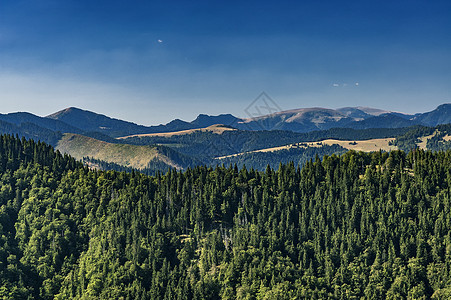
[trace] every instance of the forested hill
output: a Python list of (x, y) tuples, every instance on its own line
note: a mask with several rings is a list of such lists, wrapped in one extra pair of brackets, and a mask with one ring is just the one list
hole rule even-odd
[(69, 157), (54, 152), (49, 146), (2, 135), (0, 142), (0, 297), (6, 299), (325, 299), (428, 299), (449, 299), (451, 295), (451, 152), (378, 152), (366, 154), (353, 152), (309, 162), (300, 170), (291, 163), (263, 172), (232, 167), (197, 167), (184, 172), (172, 171), (152, 177), (136, 173), (90, 171)]

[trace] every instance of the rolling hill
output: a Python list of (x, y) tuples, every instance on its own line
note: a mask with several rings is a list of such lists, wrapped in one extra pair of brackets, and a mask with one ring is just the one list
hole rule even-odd
[(173, 160), (159, 151), (158, 147), (132, 145), (126, 144), (114, 144), (101, 141), (81, 135), (75, 134), (64, 134), (60, 141), (57, 144), (56, 149), (63, 153), (67, 153), (75, 158), (80, 160), (85, 157), (89, 157), (100, 160), (138, 169), (143, 169), (148, 167), (151, 162), (159, 161), (172, 168), (182, 169), (183, 167)]
[(122, 140), (127, 139), (133, 137), (169, 137), (178, 135), (182, 135), (191, 134), (197, 132), (211, 132), (217, 134), (221, 134), (226, 131), (231, 131), (238, 130), (231, 127), (220, 124), (216, 124), (204, 128), (192, 129), (184, 130), (169, 132), (154, 133), (142, 134), (138, 134), (121, 137), (116, 138)]
[(397, 146), (391, 145), (394, 139), (384, 138), (379, 139), (359, 140), (347, 140), (327, 139), (315, 142), (302, 142), (280, 146), (276, 147), (266, 148), (224, 156), (214, 158), (220, 160), (226, 158), (238, 156), (247, 154), (252, 153), (256, 153), (275, 152), (292, 149), (303, 148), (318, 148), (327, 145), (329, 146), (336, 145), (348, 150), (360, 151), (365, 152), (372, 152), (381, 150), (386, 151), (398, 150)]

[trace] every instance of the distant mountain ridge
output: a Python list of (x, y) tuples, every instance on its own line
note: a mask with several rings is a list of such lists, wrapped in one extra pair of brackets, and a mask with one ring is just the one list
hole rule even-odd
[(356, 129), (379, 128), (394, 128), (407, 127), (415, 125), (434, 126), (451, 123), (451, 104), (442, 104), (432, 111), (413, 115), (367, 107), (346, 107), (335, 109), (315, 107), (288, 110), (246, 119), (236, 117), (230, 114), (224, 114), (213, 116), (200, 113), (197, 118), (190, 122), (176, 119), (168, 123), (155, 126), (144, 126), (131, 122), (109, 117), (105, 115), (73, 107), (62, 110), (44, 117), (40, 117), (29, 113), (21, 112), (5, 114), (0, 114), (0, 121), (18, 125), (29, 123), (52, 131), (64, 133), (74, 133), (95, 136), (100, 134), (106, 137), (114, 138), (136, 134), (144, 134), (170, 132), (202, 128), (217, 124), (224, 124), (242, 130), (284, 130), (303, 133), (319, 130), (327, 130), (333, 128), (351, 128)]
[(145, 133), (147, 129), (146, 126), (138, 125), (134, 123), (112, 118), (104, 115), (73, 107), (68, 108), (47, 116), (46, 119), (61, 121), (72, 126), (79, 128), (83, 131), (88, 132), (92, 131), (106, 134), (113, 137), (131, 133)]
[(69, 125), (69, 124), (56, 119), (41, 117), (35, 115), (27, 112), (16, 112), (14, 113), (4, 114), (0, 114), (0, 120), (6, 122), (13, 124), (18, 125), (26, 123), (31, 123), (43, 128), (45, 128), (54, 131), (66, 132), (75, 133), (82, 133), (82, 130), (78, 127)]
[[(312, 155), (344, 151), (345, 147), (323, 149), (320, 140), (329, 139), (347, 140), (343, 146), (365, 144), (360, 140), (383, 138), (394, 139), (410, 130), (430, 132), (437, 124), (451, 124), (451, 104), (442, 104), (433, 111), (411, 115), (366, 107), (348, 107), (333, 109), (319, 107), (294, 109), (246, 119), (227, 114), (213, 116), (201, 114), (191, 122), (176, 119), (168, 123), (155, 126), (144, 126), (82, 109), (71, 107), (45, 117), (38, 116), (24, 112), (0, 114), (0, 133), (14, 135), (48, 143), (63, 152), (80, 159), (90, 158), (92, 164), (107, 166), (109, 164), (153, 172), (175, 168), (184, 169), (197, 165), (218, 163), (215, 158), (225, 156), (231, 156), (225, 162), (243, 164), (251, 166), (263, 166), (269, 163), (275, 167), (282, 158), (303, 161)], [(235, 154), (284, 146), (288, 144), (299, 145), (287, 152), (282, 151), (269, 155), (256, 152), (233, 158)], [(434, 141), (436, 147), (447, 147), (449, 129)], [(406, 143), (401, 139), (396, 146), (416, 147), (418, 141)], [(421, 145), (429, 143), (424, 133), (421, 137)], [(315, 142), (314, 146), (306, 148), (305, 142)]]

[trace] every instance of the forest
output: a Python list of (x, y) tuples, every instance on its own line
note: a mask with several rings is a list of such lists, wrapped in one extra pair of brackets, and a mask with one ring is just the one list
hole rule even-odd
[(234, 165), (213, 167), (198, 166), (182, 171), (173, 170), (149, 176), (137, 172), (95, 171), (43, 143), (2, 134), (0, 138), (0, 298), (7, 299), (385, 299), (449, 299), (451, 295), (451, 151), (432, 152), (420, 150), (365, 153), (350, 151), (343, 154), (326, 156), (307, 161), (301, 169), (292, 162), (260, 171)]

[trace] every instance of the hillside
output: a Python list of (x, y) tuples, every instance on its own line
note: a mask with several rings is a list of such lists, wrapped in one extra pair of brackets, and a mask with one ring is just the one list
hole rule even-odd
[(89, 157), (100, 160), (138, 169), (144, 169), (153, 161), (159, 161), (171, 167), (178, 168), (182, 168), (182, 167), (164, 155), (160, 153), (156, 147), (131, 145), (125, 144), (114, 144), (101, 141), (85, 136), (74, 134), (65, 134), (58, 143), (56, 149), (64, 153), (66, 153), (80, 160), (85, 157)]
[(231, 131), (236, 130), (236, 129), (226, 126), (222, 124), (216, 124), (203, 128), (185, 130), (170, 132), (153, 133), (145, 134), (138, 134), (121, 137), (116, 138), (119, 139), (126, 139), (134, 137), (142, 138), (143, 137), (170, 137), (178, 135), (184, 135), (191, 134), (195, 132), (211, 132), (217, 134), (221, 134), (226, 131)]
[(44, 128), (32, 123), (25, 123), (15, 124), (7, 122), (0, 120), (0, 134), (6, 134), (17, 135), (20, 137), (24, 137), (28, 139), (32, 139), (37, 141), (41, 141), (49, 144), (55, 146), (56, 144), (62, 136), (62, 134), (46, 128)]
[(94, 131), (103, 133), (114, 137), (134, 133), (144, 133), (148, 129), (144, 126), (138, 125), (134, 123), (116, 119), (100, 114), (72, 107), (68, 108), (52, 114), (46, 117), (51, 120), (58, 120), (87, 132)]
[(73, 107), (62, 110), (45, 117), (41, 117), (28, 113), (20, 113), (0, 114), (0, 119), (9, 123), (18, 125), (26, 123), (31, 123), (43, 128), (64, 133), (74, 133), (94, 135), (99, 134), (113, 138), (145, 134), (165, 133), (204, 128), (217, 124), (221, 124), (245, 131), (276, 130), (284, 130), (302, 133), (335, 128), (367, 129), (374, 128), (399, 128), (419, 125), (434, 126), (451, 122), (451, 105), (444, 104), (429, 112), (412, 115), (366, 107), (346, 107), (337, 109), (321, 108), (303, 108), (277, 112), (272, 114), (245, 119), (238, 118), (230, 114), (223, 114), (215, 116), (201, 114), (194, 120), (189, 122), (178, 119), (173, 120), (164, 125), (150, 126), (145, 126), (109, 117), (104, 115)]
[[(287, 162), (291, 159), (300, 164), (317, 155), (331, 155), (333, 149), (340, 153), (345, 149), (368, 151), (389, 151), (395, 149), (409, 150), (418, 147), (435, 150), (445, 150), (451, 147), (450, 142), (444, 139), (444, 135), (451, 134), (450, 130), (440, 131), (440, 135), (434, 135), (432, 128), (420, 130), (422, 134), (414, 133), (412, 139), (409, 132), (421, 127), (422, 122), (430, 123), (447, 122), (451, 105), (443, 104), (433, 111), (412, 116), (400, 113), (365, 107), (348, 107), (336, 109), (308, 108), (290, 110), (244, 120), (229, 114), (214, 116), (200, 114), (192, 123), (176, 119), (165, 125), (151, 126), (143, 126), (76, 108), (69, 108), (46, 117), (41, 117), (28, 113), (15, 113), (0, 115), (0, 132), (14, 134), (46, 142), (80, 159), (85, 157), (85, 162), (94, 165), (101, 165), (106, 169), (123, 170), (139, 169), (146, 174), (150, 174), (173, 167), (184, 169), (198, 165), (217, 165), (217, 157), (229, 157), (224, 163), (236, 163), (263, 170), (267, 164), (275, 167), (278, 160)], [(317, 142), (331, 140), (320, 145), (339, 145), (334, 148), (291, 151), (287, 153), (255, 154), (274, 148), (286, 150), (296, 144)], [(93, 139), (78, 137), (69, 141), (65, 133), (77, 133)], [(395, 139), (390, 145), (386, 142), (366, 142), (373, 139)], [(252, 152), (236, 160), (230, 156)], [(150, 147), (144, 148), (137, 148), (130, 145)], [(222, 120), (225, 125), (214, 123)]]
[(421, 114), (417, 114), (413, 119), (418, 122), (424, 125), (429, 126), (436, 126), (440, 124), (446, 124), (451, 123), (451, 104), (443, 104), (439, 106), (435, 109), (435, 110)]
[(401, 151), (365, 153), (351, 151), (339, 157), (335, 155), (307, 162), (301, 170), (291, 163), (261, 172), (250, 169), (233, 167), (197, 167), (184, 172), (172, 171), (152, 177), (136, 173), (127, 173), (91, 171), (70, 157), (61, 155), (45, 144), (0, 136), (0, 296), (5, 299), (319, 299), (448, 299), (451, 294), (451, 224), (450, 217), (451, 152), (426, 152), (419, 150), (407, 154)]
[[(303, 148), (319, 148), (325, 145), (331, 146), (333, 145), (337, 145), (345, 149), (350, 150), (366, 152), (372, 152), (381, 150), (386, 151), (398, 150), (396, 146), (390, 144), (395, 140), (393, 139), (380, 139), (358, 140), (351, 140), (353, 141), (345, 140), (328, 139), (315, 142), (298, 142), (298, 143), (281, 146), (261, 149), (239, 153), (234, 154), (225, 156), (218, 157), (214, 158), (219, 160), (230, 157), (238, 156), (251, 153), (268, 152), (276, 152), (284, 150)], [(422, 148), (426, 150), (426, 147)]]
[(18, 113), (0, 114), (0, 120), (17, 125), (26, 124), (33, 124), (42, 128), (53, 131), (57, 132), (68, 133), (82, 133), (82, 130), (78, 128), (57, 120), (37, 116), (33, 114), (25, 112), (16, 112)]

